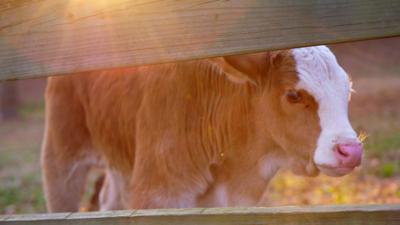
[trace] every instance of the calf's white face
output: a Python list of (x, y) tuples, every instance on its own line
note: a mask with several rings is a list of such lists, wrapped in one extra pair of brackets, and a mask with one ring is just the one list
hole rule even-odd
[(300, 90), (304, 90), (312, 96), (318, 104), (318, 108), (317, 112), (321, 129), (313, 156), (313, 160), (318, 169), (322, 172), (330, 176), (341, 176), (350, 172), (361, 163), (362, 146), (350, 124), (348, 118), (348, 101), (351, 90), (349, 79), (344, 70), (340, 67), (331, 51), (326, 46), (316, 46), (318, 47), (298, 48), (291, 51), (296, 64), (296, 70), (298, 78), (296, 89)]

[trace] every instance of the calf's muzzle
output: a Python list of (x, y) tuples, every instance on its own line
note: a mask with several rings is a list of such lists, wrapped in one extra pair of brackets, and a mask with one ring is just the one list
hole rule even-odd
[(339, 163), (339, 167), (355, 168), (356, 167), (360, 165), (363, 151), (361, 143), (357, 142), (352, 142), (354, 143), (349, 143), (337, 144), (334, 149), (335, 155)]

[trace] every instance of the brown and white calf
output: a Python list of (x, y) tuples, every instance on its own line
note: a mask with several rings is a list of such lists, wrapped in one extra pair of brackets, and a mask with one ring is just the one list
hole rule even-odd
[(361, 163), (362, 146), (348, 120), (348, 101), (350, 93), (350, 83), (348, 77), (327, 47), (319, 46), (279, 51), (123, 69), (110, 71), (49, 78), (46, 96), (46, 125), (42, 153), (42, 162), (45, 192), (49, 211), (77, 211), (84, 188), (86, 177), (91, 166), (101, 164), (106, 167), (106, 178), (100, 194), (100, 206), (101, 210), (135, 208), (243, 206), (257, 205), (269, 181), (280, 167), (288, 167), (296, 174), (315, 176), (321, 171), (329, 176), (341, 176), (347, 174)]

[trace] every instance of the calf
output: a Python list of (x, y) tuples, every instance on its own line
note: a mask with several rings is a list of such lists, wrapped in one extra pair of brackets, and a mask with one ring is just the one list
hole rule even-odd
[(120, 209), (237, 206), (252, 206), (257, 205), (269, 181), (280, 167), (290, 168), (294, 173), (307, 176), (316, 176), (320, 171), (330, 176), (343, 176), (360, 164), (362, 152), (361, 144), (349, 122), (347, 112), (350, 89), (350, 82), (345, 72), (338, 64), (334, 56), (327, 47), (319, 46), (287, 50), (148, 66), (49, 78), (46, 94), (46, 125), (42, 151), (42, 161), (45, 194), (49, 211), (77, 211), (90, 167), (102, 164), (106, 169), (106, 177), (100, 193), (100, 206), (101, 210)]

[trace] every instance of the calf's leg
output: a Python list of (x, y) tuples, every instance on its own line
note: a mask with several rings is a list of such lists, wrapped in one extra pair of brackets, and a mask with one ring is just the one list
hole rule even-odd
[(79, 211), (79, 207), (80, 199), (83, 193), (87, 175), (91, 165), (95, 160), (94, 154), (91, 150), (91, 146), (88, 131), (84, 117), (84, 110), (77, 98), (74, 91), (66, 80), (49, 80), (46, 92), (46, 125), (42, 148), (42, 154), (41, 158), (43, 182), (48, 211), (53, 212)]
[(46, 143), (42, 151), (42, 160), (43, 182), (48, 212), (74, 212), (79, 210), (80, 200), (83, 193), (87, 175), (89, 171), (89, 166), (81, 163), (72, 159), (64, 159), (57, 155), (56, 150), (58, 148), (50, 143)]

